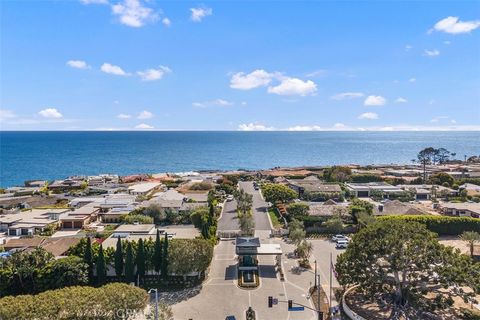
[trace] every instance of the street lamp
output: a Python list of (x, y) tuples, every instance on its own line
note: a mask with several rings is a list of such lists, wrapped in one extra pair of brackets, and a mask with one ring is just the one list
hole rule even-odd
[(148, 291), (149, 295), (150, 294), (153, 292), (155, 292), (155, 320), (158, 320), (158, 290), (157, 288), (153, 288)]

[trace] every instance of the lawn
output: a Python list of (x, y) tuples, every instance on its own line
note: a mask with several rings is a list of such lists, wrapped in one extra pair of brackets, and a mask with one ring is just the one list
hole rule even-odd
[(278, 228), (282, 226), (282, 224), (279, 219), (278, 214), (274, 208), (270, 208), (268, 211), (272, 224), (274, 228)]

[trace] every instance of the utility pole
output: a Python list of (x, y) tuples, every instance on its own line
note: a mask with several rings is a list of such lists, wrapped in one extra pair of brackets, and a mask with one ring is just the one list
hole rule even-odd
[(320, 292), (321, 294), (320, 287), (320, 275), (318, 275), (318, 279), (317, 294), (318, 292), (317, 300), (318, 318), (318, 320), (322, 320), (323, 316), (321, 312), (320, 299)]
[(329, 300), (329, 308), (333, 307), (332, 306), (332, 268), (333, 264), (332, 259), (332, 254), (330, 251), (330, 277)]
[(317, 260), (314, 261), (315, 265), (315, 282), (314, 289), (316, 289), (317, 285)]

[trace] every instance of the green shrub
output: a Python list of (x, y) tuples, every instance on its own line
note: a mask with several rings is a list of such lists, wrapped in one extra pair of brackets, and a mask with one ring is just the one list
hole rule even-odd
[(148, 302), (148, 295), (145, 290), (130, 285), (118, 283), (112, 283), (99, 288), (80, 286), (71, 287), (55, 290), (46, 291), (37, 295), (24, 295), (13, 297), (11, 296), (0, 299), (0, 319), (36, 319), (40, 320), (59, 319), (114, 319), (119, 318), (126, 319), (130, 319), (137, 315), (142, 313)]
[(399, 215), (395, 216), (387, 216), (377, 218), (383, 220), (393, 219), (398, 220), (402, 220), (406, 222), (410, 222), (412, 221), (421, 223), (425, 225), (427, 229), (440, 235), (459, 235), (466, 231), (471, 231), (480, 232), (480, 219), (468, 217), (461, 217), (439, 216), (417, 215)]

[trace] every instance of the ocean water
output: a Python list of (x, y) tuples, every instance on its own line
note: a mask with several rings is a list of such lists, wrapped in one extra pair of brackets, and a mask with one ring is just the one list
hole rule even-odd
[(232, 170), (241, 168), (246, 169), (260, 169), (282, 166), (349, 164), (384, 164), (391, 163), (406, 164), (416, 157), (418, 151), (426, 147), (443, 147), (457, 154), (457, 158), (463, 159), (464, 155), (480, 155), (480, 132), (212, 132), (31, 132), (18, 132), (0, 131), (0, 187), (22, 185), (25, 180), (34, 179), (56, 179), (78, 174), (89, 175), (104, 173), (117, 173), (121, 175), (140, 173), (174, 172), (207, 169)]

